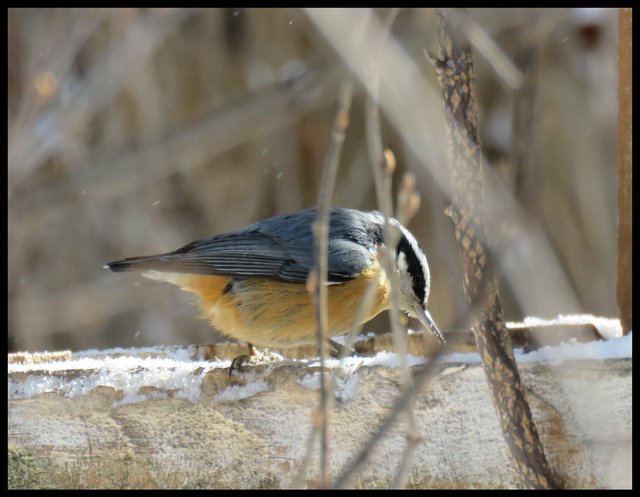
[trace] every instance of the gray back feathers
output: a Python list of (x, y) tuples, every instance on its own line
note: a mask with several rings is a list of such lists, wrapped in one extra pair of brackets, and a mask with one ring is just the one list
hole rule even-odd
[[(147, 270), (196, 274), (223, 275), (233, 277), (261, 277), (296, 283), (304, 283), (314, 262), (312, 226), (316, 213), (314, 208), (263, 220), (238, 231), (219, 235), (193, 242), (173, 252), (152, 256), (131, 258), (110, 263), (105, 266), (114, 271)], [(378, 214), (342, 208), (332, 208), (329, 227), (328, 282), (338, 283), (350, 280), (370, 266), (375, 255), (376, 245), (382, 242), (382, 217)]]

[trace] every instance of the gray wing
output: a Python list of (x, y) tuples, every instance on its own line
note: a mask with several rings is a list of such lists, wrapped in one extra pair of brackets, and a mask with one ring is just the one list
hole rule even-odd
[[(313, 242), (311, 227), (315, 214), (312, 209), (273, 218), (255, 224), (243, 230), (193, 242), (173, 252), (152, 256), (131, 258), (110, 263), (104, 266), (114, 271), (151, 270), (182, 273), (266, 278), (297, 283), (304, 283), (313, 264)], [(329, 247), (329, 264), (327, 278), (330, 283), (347, 282), (371, 263), (371, 255), (357, 238), (345, 236), (337, 229)]]

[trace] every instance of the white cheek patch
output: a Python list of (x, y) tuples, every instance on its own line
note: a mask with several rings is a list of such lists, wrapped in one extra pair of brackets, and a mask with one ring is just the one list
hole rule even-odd
[(408, 271), (408, 267), (405, 254), (400, 252), (397, 259), (397, 267), (398, 269), (401, 297), (404, 302), (406, 308), (410, 308), (412, 303), (414, 293), (413, 292), (413, 281), (411, 276)]

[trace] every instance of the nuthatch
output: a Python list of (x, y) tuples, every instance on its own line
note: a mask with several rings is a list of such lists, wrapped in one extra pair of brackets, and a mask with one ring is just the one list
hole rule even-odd
[[(216, 329), (231, 337), (257, 345), (286, 347), (317, 342), (316, 306), (304, 283), (314, 263), (312, 224), (317, 216), (314, 208), (266, 219), (240, 230), (195, 241), (175, 251), (158, 255), (131, 258), (109, 263), (103, 267), (116, 271), (142, 270), (145, 277), (172, 283), (199, 296), (203, 319), (209, 320)], [(384, 218), (379, 212), (365, 212), (343, 208), (332, 208), (330, 215), (328, 242), (328, 329), (331, 337), (349, 332), (361, 300), (370, 281), (377, 277), (377, 287), (371, 308), (363, 323), (391, 307), (389, 280), (378, 259), (379, 250), (383, 245)], [(399, 241), (395, 251), (401, 310), (418, 320), (443, 343), (444, 339), (426, 308), (430, 285), (430, 274), (426, 258), (413, 235), (394, 219), (389, 219), (400, 231)]]

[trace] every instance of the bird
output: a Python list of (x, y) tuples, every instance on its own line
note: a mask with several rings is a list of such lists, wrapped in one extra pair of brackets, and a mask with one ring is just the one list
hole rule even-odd
[[(103, 267), (115, 272), (138, 271), (148, 278), (174, 284), (199, 297), (200, 316), (225, 335), (253, 345), (284, 348), (317, 343), (316, 305), (305, 284), (314, 266), (313, 224), (317, 215), (315, 207), (266, 219), (239, 230), (194, 241), (174, 251), (157, 255), (134, 257), (108, 263)], [(350, 330), (366, 288), (373, 279), (377, 280), (373, 303), (362, 324), (391, 307), (390, 275), (386, 274), (380, 255), (384, 246), (385, 216), (376, 211), (367, 212), (334, 206), (329, 212), (327, 289), (328, 315), (328, 335), (333, 337), (345, 334)], [(394, 218), (388, 218), (388, 222), (399, 230), (398, 243), (393, 252), (399, 285), (399, 308), (409, 316), (415, 318), (441, 342), (446, 342), (427, 309), (430, 286), (430, 274), (426, 256), (413, 235)]]

